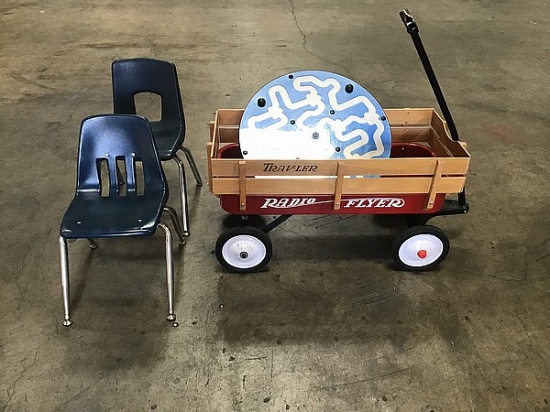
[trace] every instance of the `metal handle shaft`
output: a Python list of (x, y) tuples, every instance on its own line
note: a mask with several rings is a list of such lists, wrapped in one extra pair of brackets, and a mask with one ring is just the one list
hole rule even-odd
[[(437, 79), (434, 71), (424, 47), (419, 34), (419, 30), (414, 18), (406, 8), (399, 13), (404, 24), (413, 41), (415, 47), (423, 66), (444, 118), (447, 123), (451, 137), (455, 141), (459, 141), (457, 129)], [(459, 205), (466, 205), (466, 199), (465, 188), (458, 194)]]

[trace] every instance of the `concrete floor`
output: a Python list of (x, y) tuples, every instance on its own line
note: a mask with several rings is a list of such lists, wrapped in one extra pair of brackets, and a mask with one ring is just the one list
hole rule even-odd
[[(2, 0), (0, 7), (0, 135), (2, 150), (0, 195), (2, 235), (0, 287), (0, 405), (3, 411), (448, 411), (550, 411), (550, 239), (548, 74), (550, 36), (547, 0), (472, 0), (346, 1), (198, 1), (83, 2)], [(179, 329), (166, 322), (163, 241), (161, 233), (144, 240), (103, 241), (93, 254), (84, 240), (70, 245), (74, 326), (63, 328), (57, 240), (60, 220), (73, 194), (79, 124), (84, 116), (111, 111), (110, 64), (116, 58), (143, 56), (172, 60), (178, 65), (188, 127), (186, 145), (192, 149), (204, 178), (207, 125), (217, 108), (243, 108), (258, 89), (276, 76), (300, 69), (319, 69), (339, 72), (365, 86), (384, 107), (433, 107), (436, 103), (411, 42), (397, 13), (407, 6), (415, 16), (463, 140), (468, 142), (473, 159), (467, 185), (471, 214), (432, 220), (450, 236), (453, 249), (438, 271), (415, 275), (391, 270), (390, 243), (403, 226), (399, 220), (368, 217), (297, 216), (272, 232), (274, 256), (266, 272), (244, 276), (223, 272), (212, 252), (226, 217), (207, 187), (197, 188), (188, 174), (192, 235), (182, 250), (175, 245)], [(175, 188), (177, 172), (175, 164), (167, 164), (167, 175)]]

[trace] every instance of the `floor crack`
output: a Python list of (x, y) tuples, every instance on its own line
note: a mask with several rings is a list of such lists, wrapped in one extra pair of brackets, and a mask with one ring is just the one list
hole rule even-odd
[(26, 302), (26, 300), (22, 292), (21, 287), (18, 282), (17, 279), (15, 280), (14, 281), (18, 289), (19, 293), (20, 296), (22, 300)]
[[(545, 239), (545, 240), (538, 244), (533, 247), (527, 249), (524, 255), (524, 274), (523, 279), (525, 282), (528, 278), (529, 272), (529, 255), (541, 248), (545, 245), (550, 242), (550, 239)], [(546, 254), (542, 256), (534, 259), (532, 261), (537, 262), (546, 258), (550, 255), (550, 254)]]
[(518, 320), (523, 330), (526, 337), (529, 342), (528, 344), (530, 351), (534, 352), (537, 356), (537, 357), (543, 361), (546, 361), (543, 357), (538, 350), (535, 349), (533, 341), (529, 333), (528, 328), (526, 323), (523, 319), (518, 312), (516, 307), (515, 313), (516, 317)]
[(24, 367), (20, 374), (6, 391), (8, 398), (6, 402), (2, 407), (0, 412), (4, 412), (8, 407), (12, 400), (15, 393), (15, 389), (17, 385), (28, 371), (35, 366), (38, 356), (40, 349), (52, 339), (54, 333), (50, 333), (47, 337), (47, 339), (38, 345), (38, 346), (35, 350), (34, 356), (32, 362), (28, 366)]
[(305, 51), (312, 56), (317, 58), (325, 62), (325, 63), (339, 67), (343, 70), (345, 75), (350, 78), (350, 71), (347, 67), (343, 65), (330, 60), (322, 56), (315, 53), (308, 48), (308, 44), (307, 37), (300, 25), (296, 14), (293, 0), (288, 0), (291, 8), (291, 12), (296, 27), (302, 37), (302, 46)]
[(23, 377), (24, 374), (36, 364), (38, 352), (40, 348), (41, 344), (35, 351), (34, 357), (32, 362), (28, 366), (23, 368), (23, 369), (19, 375), (10, 387), (6, 390), (8, 397), (7, 401), (6, 402), (3, 406), (2, 408), (2, 412), (4, 412), (8, 407), (12, 400), (15, 393), (15, 388), (19, 382)]

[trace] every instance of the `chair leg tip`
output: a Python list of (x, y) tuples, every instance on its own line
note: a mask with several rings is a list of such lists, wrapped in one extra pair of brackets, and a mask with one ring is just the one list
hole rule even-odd
[(63, 322), (63, 326), (68, 327), (72, 325), (74, 323), (69, 319), (65, 319)]
[(169, 314), (167, 317), (167, 321), (168, 321), (172, 322), (176, 320), (176, 315), (174, 314)]
[(182, 232), (183, 236), (190, 236), (190, 235), (189, 231), (184, 231)]

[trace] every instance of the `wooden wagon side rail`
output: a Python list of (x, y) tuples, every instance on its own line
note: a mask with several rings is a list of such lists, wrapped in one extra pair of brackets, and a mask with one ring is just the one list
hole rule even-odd
[[(427, 142), (432, 146), (443, 146), (442, 156), (449, 155), (463, 157), (469, 157), (462, 144), (451, 139), (446, 123), (433, 108), (412, 108), (410, 109), (385, 109), (391, 129), (392, 141), (397, 142)], [(216, 113), (215, 120), (210, 123), (210, 141), (215, 143), (214, 154), (218, 149), (220, 144), (233, 143), (238, 143), (240, 121), (244, 113), (244, 109), (219, 109)], [(435, 151), (438, 156), (438, 147)]]
[[(436, 172), (438, 161), (443, 159), (438, 157), (430, 158), (401, 158), (389, 159), (347, 160), (246, 160), (248, 176), (279, 177), (299, 176), (306, 177), (337, 177), (339, 165), (346, 165), (346, 176), (373, 175), (386, 177), (391, 176), (413, 176), (432, 175)], [(212, 176), (217, 177), (227, 177), (238, 176), (240, 163), (244, 159), (212, 159)], [(444, 158), (444, 165), (441, 170), (441, 175), (463, 175), (467, 174), (469, 158)]]
[(415, 142), (429, 146), (436, 156), (428, 158), (410, 158), (330, 160), (269, 160), (219, 159), (217, 155), (219, 148), (226, 144), (238, 142), (239, 125), (243, 114), (242, 109), (219, 109), (214, 121), (210, 123), (210, 141), (207, 146), (210, 191), (216, 195), (239, 195), (241, 211), (246, 209), (246, 196), (265, 195), (334, 195), (334, 208), (339, 209), (342, 195), (426, 194), (427, 198), (425, 209), (431, 209), (438, 194), (458, 193), (464, 188), (470, 157), (463, 144), (454, 141), (450, 138), (446, 124), (434, 109), (385, 109), (391, 128), (393, 142)]

